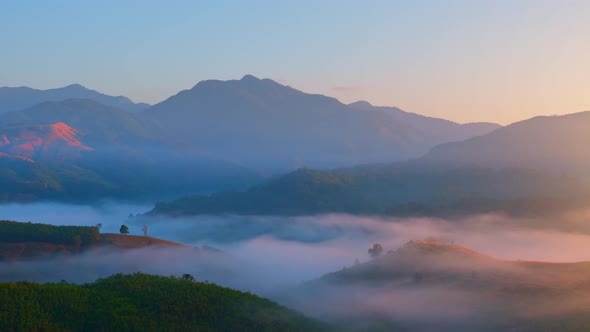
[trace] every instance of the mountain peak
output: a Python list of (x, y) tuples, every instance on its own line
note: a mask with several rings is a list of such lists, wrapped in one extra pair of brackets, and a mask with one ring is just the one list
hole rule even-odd
[(370, 107), (374, 107), (374, 105), (373, 105), (367, 101), (361, 100), (359, 101), (358, 101), (348, 104), (348, 106), (361, 108)]
[(247, 74), (242, 77), (241, 81), (259, 81), (262, 80), (250, 74)]
[(81, 89), (88, 90), (87, 88), (82, 85), (78, 83), (75, 83), (65, 86), (65, 88), (70, 88)]

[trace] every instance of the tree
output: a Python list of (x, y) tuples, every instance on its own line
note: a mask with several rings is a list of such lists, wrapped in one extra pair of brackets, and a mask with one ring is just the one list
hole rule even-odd
[(96, 226), (96, 228), (100, 231), (103, 225), (101, 224), (103, 223), (98, 223)]
[(145, 223), (142, 228), (142, 230), (144, 234), (144, 236), (148, 237), (147, 236), (148, 232), (148, 227)]
[(182, 275), (181, 279), (189, 281), (193, 281), (194, 283), (195, 279), (193, 275), (186, 273)]
[(123, 234), (129, 234), (129, 228), (125, 225), (121, 225), (120, 229), (120, 233)]
[(383, 251), (383, 248), (381, 244), (377, 243), (373, 244), (373, 247), (368, 249), (368, 252), (371, 258), (375, 258), (380, 256)]

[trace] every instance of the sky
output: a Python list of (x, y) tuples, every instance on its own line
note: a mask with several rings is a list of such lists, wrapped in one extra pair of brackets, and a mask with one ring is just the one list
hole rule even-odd
[(162, 1), (138, 0), (64, 1), (23, 0), (0, 2), (0, 86), (27, 86), (43, 89), (78, 83), (108, 94), (128, 96), (135, 101), (156, 103), (205, 79), (238, 79), (247, 74), (271, 79), (307, 92), (330, 95), (346, 103), (364, 99), (375, 105), (397, 106), (407, 111), (463, 122), (488, 121), (506, 124), (540, 115), (564, 114), (590, 110), (590, 0), (418, 0), (406, 1), (384, 0), (351, 1), (345, 0), (299, 1), (254, 0), (248, 1)]

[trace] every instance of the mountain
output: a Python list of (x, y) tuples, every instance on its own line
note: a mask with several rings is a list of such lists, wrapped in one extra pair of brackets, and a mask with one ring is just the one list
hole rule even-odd
[(449, 121), (425, 117), (395, 109), (365, 107), (361, 104), (346, 105), (333, 98), (314, 94), (308, 94), (268, 79), (259, 79), (247, 74), (240, 80), (221, 81), (213, 80), (200, 82), (191, 89), (183, 91), (148, 109), (140, 115), (158, 124), (169, 139), (198, 145), (202, 149), (227, 160), (231, 160), (253, 168), (281, 171), (290, 170), (299, 166), (327, 168), (376, 162), (391, 162), (421, 155), (437, 144), (484, 134), (498, 127), (491, 124), (476, 124), (460, 125)]
[(506, 167), (527, 167), (550, 171), (559, 174), (564, 173), (585, 178), (590, 178), (590, 149), (586, 146), (590, 140), (590, 112), (582, 112), (560, 116), (540, 116), (513, 124), (496, 130), (486, 135), (476, 137), (460, 142), (447, 143), (436, 147), (423, 157), (418, 159), (414, 164), (426, 164), (438, 167), (456, 167), (466, 165), (482, 165), (499, 168)]
[(27, 87), (0, 87), (0, 114), (8, 112), (21, 110), (43, 102), (54, 101), (60, 101), (70, 99), (89, 99), (110, 106), (122, 109), (131, 112), (139, 112), (147, 109), (150, 105), (143, 103), (135, 103), (126, 97), (122, 96), (110, 96), (87, 88), (79, 84), (73, 84), (65, 87), (45, 90), (40, 90)]
[(64, 123), (59, 122), (53, 124), (22, 127), (16, 127), (0, 130), (0, 157), (9, 157), (18, 158), (32, 162), (47, 160), (51, 161), (69, 159), (79, 155), (84, 151), (92, 151), (93, 149), (81, 143), (78, 139), (78, 131)]
[(161, 213), (170, 215), (234, 213), (241, 214), (277, 214), (282, 215), (337, 212), (366, 214), (443, 216), (495, 212), (523, 215), (563, 212), (568, 209), (585, 207), (590, 201), (590, 187), (587, 180), (590, 176), (590, 153), (585, 144), (590, 141), (590, 111), (563, 116), (537, 117), (497, 129), (486, 135), (471, 138), (461, 142), (448, 143), (435, 147), (426, 155), (412, 160), (390, 164), (378, 164), (326, 171), (303, 169), (270, 180), (243, 192), (223, 192), (207, 196), (193, 196), (157, 205), (150, 213), (155, 214)]
[(22, 110), (0, 114), (0, 128), (8, 128), (18, 126), (44, 125), (59, 122), (63, 122), (76, 129), (88, 144), (103, 147), (119, 147), (137, 145), (150, 145), (157, 144), (158, 135), (152, 133), (150, 124), (135, 115), (118, 108), (106, 105), (90, 99), (68, 99), (63, 101), (43, 102)]
[(397, 250), (392, 250), (370, 261), (327, 274), (293, 289), (280, 297), (285, 303), (314, 317), (327, 317), (333, 323), (355, 330), (452, 331), (583, 331), (589, 329), (588, 309), (590, 290), (590, 262), (565, 263), (535, 262), (497, 259), (456, 244), (439, 242), (435, 240), (421, 240), (409, 242)]
[(241, 166), (204, 154), (197, 148), (166, 141), (153, 123), (134, 114), (87, 99), (70, 99), (57, 102), (44, 102), (23, 110), (0, 114), (0, 154), (0, 180), (4, 185), (0, 190), (0, 201), (47, 199), (73, 201), (84, 201), (105, 198), (119, 198), (139, 200), (157, 200), (183, 193), (207, 192), (225, 189), (238, 188), (253, 184), (261, 178), (259, 174)]

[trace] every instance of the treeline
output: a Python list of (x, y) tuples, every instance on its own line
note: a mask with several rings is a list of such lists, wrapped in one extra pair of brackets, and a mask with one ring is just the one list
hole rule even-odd
[(100, 233), (98, 227), (84, 226), (57, 226), (45, 224), (33, 223), (29, 222), (27, 223), (5, 220), (0, 220), (0, 242), (44, 242), (56, 244), (89, 245), (97, 242), (100, 238)]
[(40, 284), (25, 282), (0, 284), (0, 331), (221, 331), (323, 331), (327, 329), (325, 325), (279, 305), (269, 300), (253, 295), (207, 283), (202, 283), (179, 278), (155, 276), (137, 273), (132, 275), (124, 275), (120, 274), (85, 285), (61, 284)]

